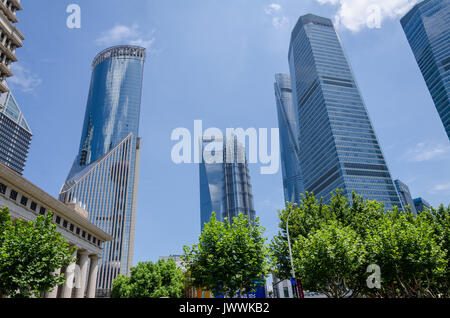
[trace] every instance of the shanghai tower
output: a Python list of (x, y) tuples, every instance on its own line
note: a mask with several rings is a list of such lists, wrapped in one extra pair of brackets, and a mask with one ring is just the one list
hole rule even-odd
[(275, 74), (275, 85), (274, 83), (278, 117), (280, 136), (280, 144), (282, 168), (283, 182), (285, 202), (300, 203), (300, 194), (305, 193), (299, 158), (298, 142), (297, 113), (293, 103), (291, 83), (290, 77), (286, 74)]
[(341, 188), (351, 201), (353, 192), (369, 200), (375, 200), (384, 203), (385, 208), (389, 209), (396, 205), (401, 207), (401, 203), (365, 105), (339, 37), (330, 19), (308, 14), (300, 18), (292, 33), (289, 54), (289, 61), (295, 108), (298, 112), (298, 129), (300, 162), (305, 190), (323, 198), (326, 203), (330, 202), (332, 192)]
[(108, 297), (114, 280), (119, 274), (129, 274), (133, 259), (134, 231), (135, 226), (140, 147), (139, 124), (145, 52), (144, 48), (133, 46), (117, 46), (104, 50), (95, 57), (92, 67), (92, 75), (79, 150), (65, 183), (60, 192), (60, 200), (66, 203), (75, 202), (82, 205), (89, 212), (90, 220), (95, 225), (113, 236), (114, 240), (105, 244), (98, 273), (96, 297)]

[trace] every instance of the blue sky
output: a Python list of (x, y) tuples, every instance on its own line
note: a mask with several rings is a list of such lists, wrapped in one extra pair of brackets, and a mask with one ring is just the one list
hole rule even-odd
[[(277, 117), (273, 87), (275, 72), (288, 72), (287, 55), (290, 33), (299, 16), (310, 12), (335, 19), (341, 37), (393, 176), (408, 184), (414, 197), (421, 196), (434, 205), (450, 203), (450, 144), (400, 25), (399, 18), (414, 1), (406, 0), (285, 0), (281, 1), (249, 0), (57, 0), (23, 0), (24, 11), (18, 13), (19, 21), (18, 27), (26, 37), (23, 48), (16, 50), (20, 61), (13, 66), (16, 76), (8, 82), (34, 134), (24, 176), (56, 197), (70, 168), (78, 149), (90, 80), (92, 59), (100, 50), (116, 44), (139, 43), (148, 47), (148, 56), (145, 69), (140, 131), (143, 141), (134, 261), (156, 260), (161, 256), (182, 252), (182, 246), (196, 242), (200, 231), (199, 180), (197, 165), (175, 165), (171, 160), (171, 149), (175, 143), (170, 138), (173, 129), (181, 126), (193, 130), (194, 120), (201, 119), (205, 127), (232, 128), (277, 128)], [(277, 232), (277, 210), (283, 206), (281, 170), (277, 175), (259, 175), (259, 165), (250, 165), (256, 211), (269, 238)], [(68, 29), (66, 7), (72, 3), (81, 5), (82, 29)], [(376, 5), (377, 17), (368, 24), (370, 6)]]

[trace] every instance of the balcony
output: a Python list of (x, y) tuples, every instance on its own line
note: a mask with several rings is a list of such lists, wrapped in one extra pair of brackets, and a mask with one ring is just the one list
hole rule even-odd
[[(0, 93), (4, 93), (9, 92), (9, 89), (6, 84), (5, 81), (1, 81), (0, 84)], [(4, 106), (0, 105), (0, 109)]]
[(13, 74), (11, 70), (5, 65), (2, 63), (0, 63), (0, 73), (4, 76), (9, 77), (13, 76)]

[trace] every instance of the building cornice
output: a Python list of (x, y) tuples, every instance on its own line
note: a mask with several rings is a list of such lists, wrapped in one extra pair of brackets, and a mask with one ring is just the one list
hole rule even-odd
[(56, 213), (69, 221), (80, 225), (103, 241), (112, 241), (112, 236), (98, 228), (87, 219), (77, 213), (67, 205), (56, 199), (38, 187), (33, 184), (11, 169), (0, 163), (0, 178), (3, 178), (19, 191), (27, 194), (31, 198), (35, 198), (45, 205), (46, 205), (49, 211)]

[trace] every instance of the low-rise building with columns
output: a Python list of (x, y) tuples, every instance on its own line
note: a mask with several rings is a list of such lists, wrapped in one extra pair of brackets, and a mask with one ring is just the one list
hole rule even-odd
[(8, 207), (13, 220), (22, 219), (29, 222), (41, 215), (46, 215), (50, 210), (53, 214), (53, 220), (57, 227), (69, 244), (78, 248), (73, 257), (76, 261), (67, 267), (59, 270), (54, 274), (65, 273), (66, 283), (45, 295), (46, 298), (95, 298), (96, 285), (99, 260), (102, 255), (102, 243), (112, 240), (111, 236), (92, 224), (89, 220), (88, 212), (78, 203), (65, 204), (50, 195), (0, 162), (0, 208)]

